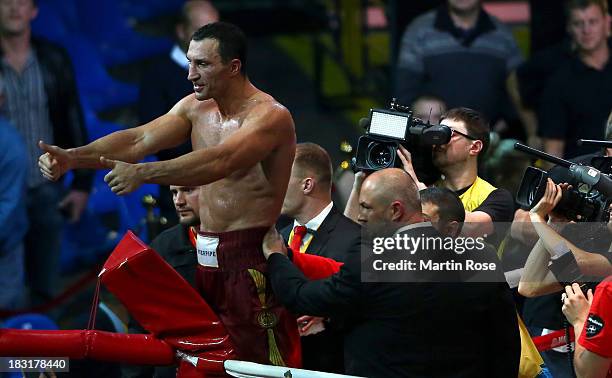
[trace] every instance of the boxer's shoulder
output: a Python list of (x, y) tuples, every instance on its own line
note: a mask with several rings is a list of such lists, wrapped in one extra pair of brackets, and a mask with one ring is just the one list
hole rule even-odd
[(264, 126), (268, 125), (272, 126), (281, 125), (293, 127), (293, 121), (289, 110), (279, 102), (277, 101), (271, 96), (261, 91), (262, 95), (252, 100), (251, 105), (247, 111), (245, 121), (256, 124), (260, 126)]
[(197, 99), (193, 93), (184, 97), (175, 104), (169, 113), (179, 115), (191, 119), (201, 114), (210, 112), (217, 111), (217, 106), (214, 100), (211, 99), (202, 101)]

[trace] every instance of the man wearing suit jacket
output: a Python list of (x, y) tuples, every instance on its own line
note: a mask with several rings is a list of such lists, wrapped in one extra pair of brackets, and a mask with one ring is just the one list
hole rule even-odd
[(327, 152), (319, 145), (312, 143), (301, 143), (296, 146), (296, 152), (287, 191), (282, 208), (281, 214), (294, 219), (293, 224), (281, 230), (281, 236), (292, 246), (295, 242), (295, 228), (299, 226), (306, 226), (306, 235), (300, 238), (299, 252), (323, 256), (342, 262), (346, 261), (347, 255), (351, 252), (358, 252), (360, 240), (360, 226), (343, 215), (334, 205), (331, 198), (332, 176), (332, 167), (331, 160)]
[[(342, 262), (346, 261), (349, 254), (360, 254), (360, 226), (346, 217), (336, 208), (331, 199), (332, 171), (331, 159), (326, 151), (315, 143), (301, 143), (296, 146), (296, 153), (286, 195), (282, 209), (282, 214), (294, 219), (293, 223), (280, 231), (295, 253), (306, 253), (330, 258)], [(321, 317), (304, 316), (298, 319), (301, 333), (303, 364), (304, 368), (314, 370), (339, 373), (343, 372), (343, 356), (342, 337), (337, 324), (330, 324)], [(323, 332), (314, 334), (315, 330), (325, 328)]]
[[(438, 281), (421, 282), (395, 280), (391, 282), (381, 275), (378, 281), (364, 282), (360, 255), (351, 254), (338, 273), (326, 279), (310, 281), (285, 257), (286, 248), (279, 235), (273, 230), (265, 237), (263, 247), (268, 263), (268, 273), (272, 287), (278, 298), (290, 311), (344, 319), (346, 324), (344, 336), (346, 374), (371, 377), (458, 377), (517, 377), (520, 352), (520, 340), (516, 324), (516, 312), (511, 298), (500, 299), (498, 291), (491, 286), (447, 281), (450, 276), (456, 278), (462, 272), (446, 272), (446, 282)], [(360, 211), (358, 219), (369, 235), (396, 235), (413, 239), (442, 236), (429, 223), (424, 221), (416, 184), (406, 172), (398, 169), (386, 169), (375, 172), (365, 179), (359, 195)], [(450, 249), (416, 248), (414, 256), (437, 259), (450, 258), (460, 262), (462, 257)], [(385, 255), (373, 255), (373, 249), (364, 250), (366, 268), (372, 257)], [(388, 257), (395, 257), (398, 253), (390, 253)], [(440, 277), (432, 273), (427, 278)]]

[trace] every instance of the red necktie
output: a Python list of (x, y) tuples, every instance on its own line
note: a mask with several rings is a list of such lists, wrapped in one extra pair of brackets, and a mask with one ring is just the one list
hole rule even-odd
[(295, 226), (293, 230), (293, 237), (290, 244), (290, 247), (294, 253), (299, 253), (300, 251), (300, 247), (304, 237), (305, 236), (307, 232), (307, 228), (304, 226)]

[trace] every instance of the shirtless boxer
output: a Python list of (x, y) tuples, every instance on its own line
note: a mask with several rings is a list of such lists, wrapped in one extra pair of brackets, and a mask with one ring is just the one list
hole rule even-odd
[[(299, 339), (294, 318), (275, 302), (265, 276), (265, 260), (261, 251), (263, 236), (279, 215), (287, 187), (295, 151), (295, 134), (293, 121), (289, 111), (268, 94), (257, 89), (249, 80), (246, 73), (246, 38), (240, 29), (228, 23), (219, 22), (204, 26), (194, 33), (188, 48), (189, 71), (188, 78), (193, 84), (194, 93), (182, 99), (166, 114), (142, 126), (113, 133), (82, 147), (63, 149), (40, 142), (40, 148), (45, 152), (39, 159), (41, 174), (51, 180), (56, 180), (69, 170), (79, 168), (112, 169), (104, 178), (113, 191), (120, 195), (132, 192), (145, 182), (163, 185), (201, 186), (199, 205), (201, 227), (198, 237), (198, 280), (202, 295), (219, 315), (234, 342), (238, 358), (260, 363), (295, 366), (299, 364)], [(190, 137), (194, 151), (172, 160), (147, 163), (135, 163), (146, 156), (180, 144)]]

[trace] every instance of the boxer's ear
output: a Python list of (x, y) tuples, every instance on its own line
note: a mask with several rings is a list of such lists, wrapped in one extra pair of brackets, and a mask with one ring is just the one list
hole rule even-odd
[(240, 74), (241, 69), (242, 65), (241, 61), (238, 59), (232, 59), (229, 64), (230, 64), (230, 72), (232, 75), (236, 75)]

